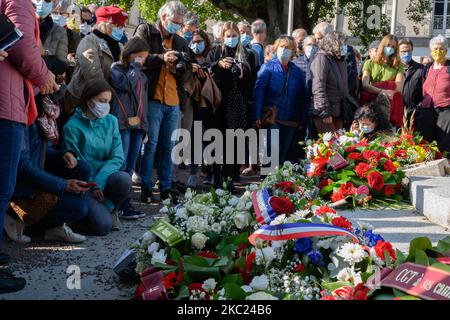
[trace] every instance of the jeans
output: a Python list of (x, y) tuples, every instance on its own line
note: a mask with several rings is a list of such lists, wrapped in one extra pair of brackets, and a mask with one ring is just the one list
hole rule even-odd
[(154, 184), (152, 177), (155, 159), (155, 155), (158, 145), (158, 140), (161, 138), (159, 158), (158, 175), (161, 186), (161, 191), (170, 190), (172, 181), (172, 163), (171, 154), (175, 142), (171, 140), (172, 132), (178, 128), (179, 115), (180, 111), (179, 106), (172, 107), (155, 101), (150, 101), (148, 111), (149, 133), (149, 140), (144, 149), (144, 156), (142, 157), (141, 172), (142, 186), (149, 189), (153, 188)]
[(127, 172), (131, 177), (135, 169), (136, 163), (142, 144), (143, 139), (145, 132), (139, 129), (126, 129), (120, 131), (121, 136), (124, 155), (125, 162), (124, 164), (123, 171)]
[[(101, 236), (108, 234), (112, 228), (112, 215), (106, 204), (99, 201), (94, 197), (91, 191), (86, 194), (88, 209), (88, 216), (87, 218), (94, 235)], [(117, 207), (130, 195), (132, 184), (130, 175), (122, 171), (110, 175), (107, 181), (104, 193), (105, 200), (108, 199)]]
[[(64, 192), (62, 196), (59, 197), (57, 203), (49, 212), (42, 221), (39, 222), (39, 226), (48, 229), (63, 225), (65, 223), (70, 223), (80, 221), (88, 216), (88, 208), (87, 195), (85, 194), (81, 195), (72, 193)], [(90, 166), (86, 161), (79, 160), (76, 167), (72, 169), (70, 169), (63, 167), (54, 168), (54, 174), (65, 179), (76, 179), (82, 181), (88, 182), (91, 174)]]
[(0, 119), (0, 197), (0, 243), (2, 239), (6, 210), (9, 201), (14, 191), (16, 180), (17, 172), (23, 140), (24, 132), (24, 125), (14, 122), (8, 120)]

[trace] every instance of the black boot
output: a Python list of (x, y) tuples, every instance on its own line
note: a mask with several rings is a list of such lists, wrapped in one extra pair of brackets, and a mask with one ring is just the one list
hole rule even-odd
[(147, 187), (142, 187), (140, 200), (144, 203), (153, 203), (157, 202), (155, 198), (154, 197), (153, 192)]
[(24, 278), (16, 277), (10, 273), (3, 270), (0, 270), (0, 294), (3, 293), (9, 293), (16, 292), (21, 290), (25, 287), (26, 283), (25, 279)]
[(10, 259), (10, 256), (4, 253), (0, 252), (0, 265), (4, 265), (8, 263), (9, 263)]

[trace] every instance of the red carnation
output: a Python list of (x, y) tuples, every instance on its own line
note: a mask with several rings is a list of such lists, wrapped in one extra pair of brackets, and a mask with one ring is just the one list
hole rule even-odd
[(352, 294), (353, 296), (353, 300), (368, 300), (367, 294), (369, 290), (363, 283), (359, 283), (353, 290)]
[(382, 158), (390, 159), (388, 158), (390, 158), (386, 153), (382, 152), (380, 154), (381, 159)]
[(368, 172), (373, 168), (369, 165), (363, 162), (361, 162), (356, 165), (355, 170), (356, 173), (359, 177), (363, 178), (367, 177)]
[(236, 255), (239, 257), (240, 257), (245, 249), (249, 247), (248, 246), (246, 242), (242, 243), (238, 246), (238, 247)]
[(395, 159), (396, 158), (405, 159), (407, 156), (407, 154), (405, 150), (396, 150), (394, 154)]
[(349, 146), (351, 147), (347, 147), (345, 150), (345, 152), (349, 153), (353, 153), (355, 151), (356, 147), (357, 146)]
[(175, 286), (177, 286), (181, 284), (182, 280), (182, 273), (180, 272), (178, 272), (178, 276), (175, 272), (170, 272), (164, 277), (163, 281), (164, 287), (168, 290), (172, 289)]
[(284, 181), (282, 182), (280, 182), (274, 185), (274, 188), (279, 189), (286, 193), (291, 193), (293, 190), (294, 186), (292, 182)]
[(380, 160), (380, 155), (377, 151), (371, 150), (367, 150), (363, 152), (363, 158), (366, 159), (367, 162), (374, 167), (377, 167)]
[(391, 172), (389, 173), (394, 174), (396, 172), (397, 168), (395, 164), (390, 160), (387, 160), (384, 165), (384, 169), (388, 172)]
[(394, 185), (385, 185), (384, 189), (384, 193), (386, 196), (390, 196), (394, 194), (395, 192), (395, 190)]
[(340, 186), (340, 190), (345, 194), (343, 195), (353, 195), (357, 194), (357, 188), (350, 182), (345, 183), (347, 184), (343, 184)]
[(312, 168), (313, 168), (312, 172), (308, 172), (308, 176), (311, 177), (315, 177), (315, 176), (319, 177), (323, 175), (324, 174), (326, 170), (326, 166), (328, 162), (329, 161), (325, 158), (317, 158), (319, 159), (314, 159), (311, 163)]
[(383, 176), (378, 172), (376, 171), (372, 171), (367, 175), (367, 179), (370, 187), (371, 188), (374, 190), (379, 191), (383, 190), (384, 182)]
[(270, 206), (274, 209), (276, 213), (281, 214), (291, 213), (295, 210), (294, 206), (291, 201), (288, 197), (271, 197), (269, 201)]
[(350, 231), (352, 230), (352, 225), (350, 221), (349, 221), (344, 217), (335, 217), (337, 218), (333, 218), (331, 222), (332, 224), (332, 225), (346, 229)]
[(319, 186), (318, 186), (321, 191), (324, 187), (325, 187), (329, 185), (333, 182), (331, 179), (324, 179), (319, 182)]
[(219, 258), (219, 256), (213, 252), (209, 251), (201, 251), (197, 253), (197, 257), (198, 256), (205, 258), (211, 259), (215, 259)]
[(332, 202), (337, 202), (346, 198), (346, 196), (342, 190), (338, 190), (340, 191), (336, 191), (332, 194), (331, 199)]
[(256, 258), (256, 253), (257, 252), (253, 251), (246, 257), (246, 271), (250, 274), (253, 268), (253, 264)]
[(315, 212), (316, 215), (323, 215), (329, 213), (334, 214), (338, 213), (332, 208), (327, 206), (324, 206), (317, 208)]
[(379, 239), (377, 243), (374, 247), (374, 249), (378, 257), (384, 262), (386, 262), (385, 255), (385, 251), (387, 251), (391, 259), (391, 263), (395, 263), (396, 257), (395, 252), (392, 246), (389, 242), (384, 242), (380, 240)]
[(369, 143), (365, 140), (362, 141), (354, 145), (356, 147), (368, 147), (369, 145)]
[(356, 152), (352, 152), (348, 154), (347, 159), (352, 160), (354, 161), (359, 160), (363, 157), (362, 156), (360, 153)]

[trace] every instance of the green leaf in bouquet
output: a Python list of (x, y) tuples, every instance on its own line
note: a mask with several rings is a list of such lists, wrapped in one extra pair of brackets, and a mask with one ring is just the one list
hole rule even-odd
[(439, 240), (437, 245), (433, 250), (443, 255), (450, 255), (450, 242), (446, 242), (445, 239), (443, 240)]
[(324, 290), (328, 290), (333, 291), (342, 287), (347, 286), (353, 286), (352, 283), (348, 282), (341, 281), (333, 282), (328, 282), (322, 281), (321, 286)]
[(179, 262), (181, 258), (181, 254), (179, 250), (175, 248), (171, 248), (169, 256), (170, 258), (171, 259), (177, 262)]
[(421, 299), (407, 294), (397, 289), (393, 288), (393, 292), (396, 298), (399, 298), (403, 300), (419, 300)]
[(212, 266), (222, 268), (220, 267), (225, 267), (229, 265), (230, 261), (231, 260), (227, 257), (223, 256), (218, 259), (216, 259)]
[(371, 298), (374, 300), (392, 300), (396, 297), (392, 294), (384, 293), (380, 294), (377, 294), (372, 296)]
[(190, 282), (201, 282), (209, 278), (214, 278), (218, 283), (221, 279), (220, 270), (218, 267), (204, 267), (185, 263), (184, 266), (184, 270), (187, 275), (188, 275)]
[(224, 277), (222, 281), (222, 286), (223, 286), (230, 283), (233, 284), (235, 284), (242, 287), (243, 283), (242, 275), (238, 273), (239, 274), (231, 274)]
[(392, 265), (392, 261), (390, 255), (388, 251), (384, 251), (385, 261), (387, 267), (390, 267)]
[(249, 242), (248, 241), (249, 234), (248, 232), (245, 232), (238, 234), (234, 239), (233, 243), (238, 246), (243, 243)]
[(245, 256), (241, 256), (241, 257), (235, 260), (234, 261), (234, 265), (241, 268), (245, 269), (246, 267), (246, 258)]
[(189, 291), (188, 286), (184, 285), (180, 288), (178, 295), (175, 299), (176, 300), (180, 300), (186, 298), (190, 297), (189, 296)]
[(323, 223), (321, 219), (319, 217), (315, 216), (313, 216), (310, 221), (308, 219), (307, 222), (310, 223)]
[(231, 300), (245, 300), (245, 298), (247, 295), (245, 291), (238, 285), (234, 283), (226, 283), (228, 284), (224, 285), (225, 293), (226, 297)]
[(432, 244), (429, 238), (425, 237), (419, 237), (414, 239), (410, 242), (409, 253), (407, 260), (410, 261), (414, 261), (416, 252), (416, 250), (421, 250), (425, 251), (432, 248)]
[(328, 194), (332, 192), (334, 187), (333, 183), (332, 185), (331, 183), (330, 185), (323, 187), (321, 191), (320, 192), (321, 195), (323, 196)]
[(425, 266), (429, 266), (429, 260), (425, 251), (418, 249), (417, 249), (415, 253), (415, 263), (420, 264)]
[(220, 244), (217, 249), (216, 254), (220, 256), (230, 256), (232, 253), (233, 249), (233, 245), (231, 244)]
[(386, 181), (387, 181), (391, 178), (392, 174), (389, 172), (383, 172), (381, 173), (385, 182)]
[(348, 177), (355, 176), (356, 174), (355, 172), (348, 170), (343, 170), (343, 174), (344, 174)]
[(208, 260), (202, 257), (198, 256), (185, 256), (184, 259), (184, 263), (202, 267), (209, 267), (210, 265), (208, 262)]
[(178, 266), (174, 266), (162, 263), (156, 262), (158, 263), (154, 263), (153, 266), (159, 268), (163, 269), (165, 271), (174, 271), (178, 269)]
[(396, 261), (395, 266), (398, 267), (398, 266), (406, 261), (406, 256), (398, 249), (396, 249)]

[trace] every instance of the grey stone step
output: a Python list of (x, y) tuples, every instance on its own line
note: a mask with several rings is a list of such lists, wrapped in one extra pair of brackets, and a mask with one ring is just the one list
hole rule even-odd
[(450, 226), (450, 176), (442, 177), (432, 177), (416, 176), (410, 178), (410, 196), (412, 204), (417, 210), (431, 221), (444, 227), (449, 228)]

